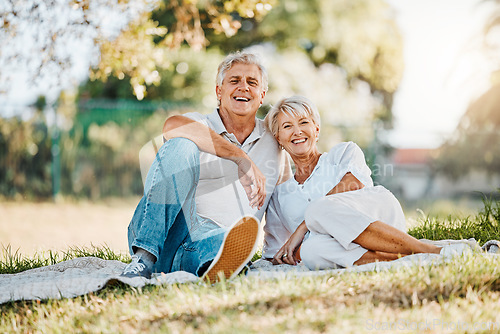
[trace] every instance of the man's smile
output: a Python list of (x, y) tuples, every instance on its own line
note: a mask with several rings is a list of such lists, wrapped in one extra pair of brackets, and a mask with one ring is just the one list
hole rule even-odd
[(239, 102), (246, 102), (250, 101), (250, 99), (245, 97), (234, 97), (232, 98)]

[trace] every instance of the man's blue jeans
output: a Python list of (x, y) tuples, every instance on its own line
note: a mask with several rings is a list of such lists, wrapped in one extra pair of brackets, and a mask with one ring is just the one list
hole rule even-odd
[(157, 259), (152, 272), (164, 272), (185, 271), (201, 276), (216, 255), (223, 241), (225, 230), (208, 219), (203, 218), (197, 215), (196, 210), (195, 195), (200, 173), (200, 153), (198, 147), (190, 140), (183, 138), (174, 138), (167, 141), (160, 149), (148, 173), (145, 185), (144, 195), (138, 204), (128, 229), (129, 251), (134, 254), (138, 246), (154, 255)]

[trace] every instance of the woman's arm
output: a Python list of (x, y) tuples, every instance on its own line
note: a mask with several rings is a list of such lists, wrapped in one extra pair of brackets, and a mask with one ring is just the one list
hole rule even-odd
[(326, 194), (326, 196), (339, 193), (350, 191), (358, 190), (364, 188), (364, 184), (355, 177), (352, 173), (348, 172), (344, 176), (339, 183)]
[(283, 264), (296, 265), (299, 261), (296, 254), (297, 251), (301, 245), (305, 235), (308, 231), (308, 230), (304, 220), (297, 228), (295, 232), (291, 235), (287, 241), (280, 249), (275, 255), (271, 261), (275, 265), (279, 264)]
[(352, 142), (345, 142), (334, 146), (329, 152), (327, 156), (327, 162), (335, 167), (336, 172), (333, 176), (337, 181), (339, 176), (343, 177), (339, 184), (339, 187), (329, 194), (339, 193), (347, 191), (357, 190), (363, 188), (363, 186), (368, 187), (373, 186), (373, 182), (371, 178), (371, 171), (366, 162), (366, 160), (363, 152), (359, 146)]

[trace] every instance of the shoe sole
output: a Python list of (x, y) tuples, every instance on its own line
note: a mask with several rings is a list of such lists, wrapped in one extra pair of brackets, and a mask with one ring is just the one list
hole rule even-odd
[(247, 216), (242, 218), (234, 224), (226, 234), (220, 249), (217, 255), (210, 266), (202, 277), (202, 280), (206, 279), (212, 282), (220, 281), (221, 277), (230, 279), (237, 275), (251, 259), (255, 251), (259, 229), (259, 222), (253, 217)]

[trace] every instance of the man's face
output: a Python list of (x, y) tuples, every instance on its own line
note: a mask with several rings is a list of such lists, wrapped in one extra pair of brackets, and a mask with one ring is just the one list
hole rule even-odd
[(246, 116), (250, 114), (255, 115), (263, 101), (265, 94), (264, 88), (262, 84), (262, 75), (257, 65), (251, 64), (244, 64), (236, 63), (227, 71), (221, 86), (216, 87), (217, 96), (220, 101), (220, 110), (232, 114), (240, 116)]

